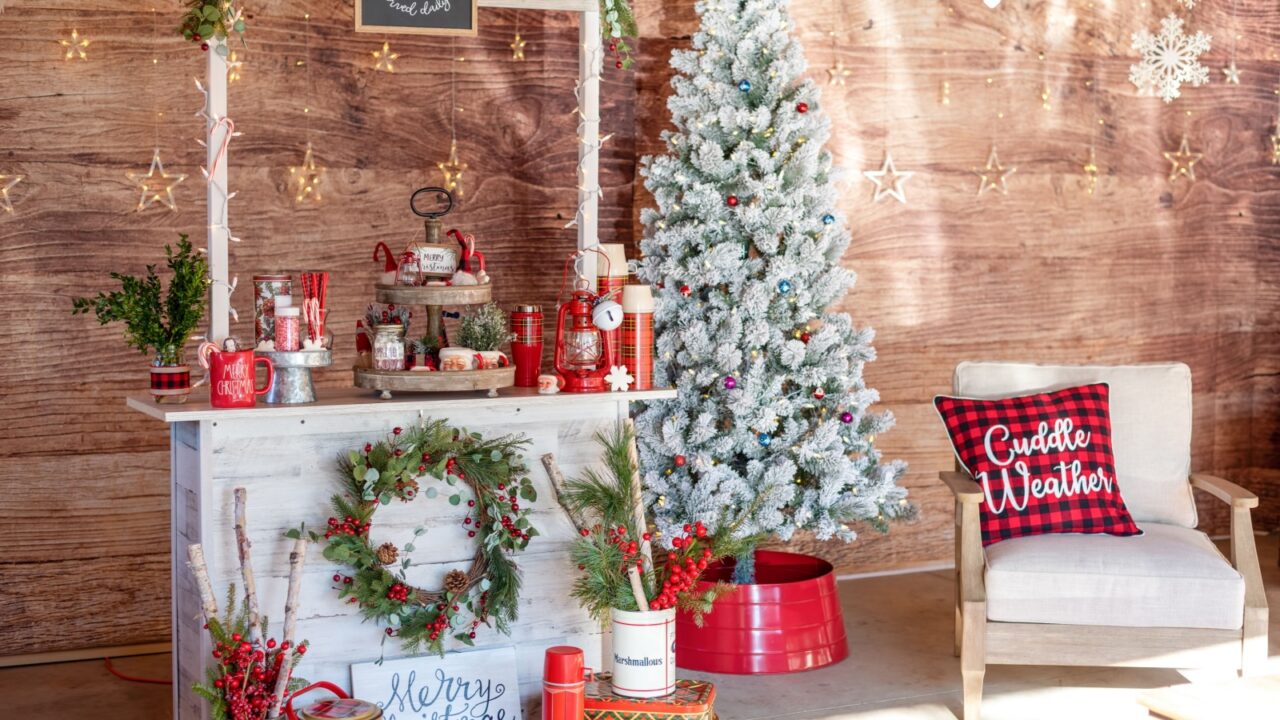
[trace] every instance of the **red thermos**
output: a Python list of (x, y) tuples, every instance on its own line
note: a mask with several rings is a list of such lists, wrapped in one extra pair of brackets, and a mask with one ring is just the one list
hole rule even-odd
[(513, 334), (511, 343), (512, 357), (515, 367), (515, 385), (521, 387), (538, 387), (537, 377), (541, 372), (541, 362), (543, 350), (543, 314), (539, 305), (521, 304), (511, 315), (511, 327)]
[(584, 655), (581, 649), (569, 646), (554, 646), (546, 649), (544, 665), (544, 682), (542, 712), (542, 720), (581, 720), (585, 713)]

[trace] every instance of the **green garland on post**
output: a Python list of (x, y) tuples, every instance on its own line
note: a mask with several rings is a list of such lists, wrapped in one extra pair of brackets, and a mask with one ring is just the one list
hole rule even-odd
[[(431, 420), (409, 429), (395, 428), (388, 438), (351, 451), (339, 460), (343, 490), (331, 498), (334, 515), (327, 520), (325, 558), (354, 569), (353, 575), (334, 574), (340, 597), (359, 606), (364, 618), (386, 625), (385, 635), (399, 637), (409, 653), (425, 649), (442, 655), (447, 637), (472, 646), (479, 625), (491, 623), (505, 635), (518, 614), (519, 571), (511, 555), (526, 548), (538, 531), (531, 525), (529, 504), (538, 499), (521, 452), (530, 442), (521, 435), (490, 439), (449, 426), (444, 421)], [(470, 511), (463, 524), (469, 536), (478, 540), (471, 568), (446, 573), (443, 589), (431, 591), (413, 587), (405, 577), (411, 562), (406, 555), (414, 550), (414, 540), (397, 549), (391, 542), (375, 546), (369, 537), (376, 509), (395, 500), (409, 502), (422, 493), (433, 499), (443, 493), (452, 506), (466, 505)], [(442, 489), (433, 485), (420, 491), (420, 480), (429, 477), (446, 486)], [(415, 541), (427, 531), (423, 526), (414, 530)]]

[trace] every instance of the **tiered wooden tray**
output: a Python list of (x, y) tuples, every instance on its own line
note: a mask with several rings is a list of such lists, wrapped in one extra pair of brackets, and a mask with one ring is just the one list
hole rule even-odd
[[(496, 397), (498, 389), (514, 386), (515, 366), (502, 368), (464, 371), (396, 371), (357, 367), (353, 368), (355, 387), (380, 391), (382, 399), (391, 399), (393, 391), (412, 392), (458, 392), (487, 390), (490, 397)], [(490, 302), (492, 295), (492, 282), (481, 285), (463, 286), (421, 286), (375, 285), (376, 301), (383, 303), (425, 307), (427, 325), (424, 335), (440, 336), (442, 327), (442, 311), (445, 306), (474, 305)]]

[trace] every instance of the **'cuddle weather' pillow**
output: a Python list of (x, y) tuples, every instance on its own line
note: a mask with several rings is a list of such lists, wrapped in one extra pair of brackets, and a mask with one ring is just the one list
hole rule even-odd
[(982, 488), (981, 523), (984, 545), (1023, 536), (1047, 533), (1101, 533), (1123, 536), (1142, 534), (1125, 506), (1115, 475), (1111, 441), (1108, 385), (1100, 383), (1014, 398), (986, 400), (937, 396), (934, 401), (961, 463)]

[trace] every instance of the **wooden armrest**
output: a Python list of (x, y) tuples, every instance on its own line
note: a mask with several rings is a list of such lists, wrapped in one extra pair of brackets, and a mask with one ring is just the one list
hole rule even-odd
[(1193, 472), (1190, 479), (1192, 486), (1206, 492), (1236, 508), (1257, 508), (1260, 499), (1253, 493), (1232, 482), (1215, 476)]
[(980, 485), (965, 473), (952, 471), (944, 471), (939, 473), (939, 477), (948, 487), (954, 495), (956, 500), (964, 504), (979, 504), (983, 499), (983, 492)]

